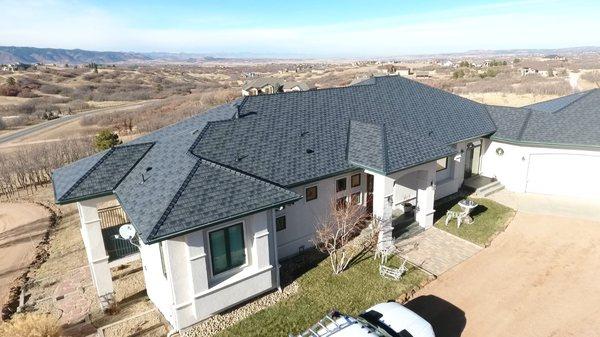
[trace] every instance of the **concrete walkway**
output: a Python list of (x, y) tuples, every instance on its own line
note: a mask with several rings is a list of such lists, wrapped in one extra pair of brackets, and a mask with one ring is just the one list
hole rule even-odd
[(529, 194), (511, 192), (506, 190), (502, 190), (487, 197), (490, 199), (522, 212), (533, 213), (575, 218), (596, 221), (600, 221), (600, 199), (596, 200), (585, 198), (570, 197), (535, 194)]
[(396, 245), (399, 251), (399, 255), (430, 273), (436, 276), (440, 275), (460, 263), (474, 255), (483, 249), (479, 246), (437, 228), (432, 227), (408, 239), (400, 241)]

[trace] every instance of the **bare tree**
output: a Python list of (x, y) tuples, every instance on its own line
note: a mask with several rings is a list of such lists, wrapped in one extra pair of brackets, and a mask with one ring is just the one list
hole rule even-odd
[(376, 244), (378, 235), (377, 226), (373, 226), (367, 230), (363, 231), (369, 224), (369, 219), (364, 206), (356, 204), (347, 204), (338, 200), (333, 200), (330, 204), (329, 214), (317, 222), (315, 236), (312, 240), (318, 250), (329, 255), (331, 265), (333, 274), (339, 274), (346, 269), (351, 261), (360, 254), (373, 248)]
[(581, 78), (587, 81), (592, 82), (599, 88), (600, 88), (600, 71), (590, 71), (592, 72), (588, 72), (581, 75)]

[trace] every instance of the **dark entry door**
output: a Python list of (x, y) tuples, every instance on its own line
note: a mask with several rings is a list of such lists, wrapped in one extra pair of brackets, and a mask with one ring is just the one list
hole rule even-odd
[(480, 166), (481, 148), (481, 144), (480, 140), (475, 142), (467, 144), (467, 148), (465, 154), (465, 170), (464, 177), (468, 178), (479, 174)]
[(372, 214), (373, 212), (373, 191), (374, 179), (373, 175), (367, 174), (367, 198), (366, 203), (367, 213)]

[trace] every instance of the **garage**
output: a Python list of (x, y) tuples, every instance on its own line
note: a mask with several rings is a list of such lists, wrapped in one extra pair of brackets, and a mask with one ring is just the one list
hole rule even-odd
[(550, 153), (546, 154), (531, 154), (527, 173), (526, 192), (533, 193), (570, 196), (591, 197), (598, 196), (600, 189), (600, 155), (569, 154), (561, 153)]

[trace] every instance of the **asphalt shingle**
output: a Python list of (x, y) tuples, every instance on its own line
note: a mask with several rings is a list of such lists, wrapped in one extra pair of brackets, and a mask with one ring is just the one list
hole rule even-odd
[(559, 145), (584, 148), (600, 146), (600, 88), (549, 101), (539, 103), (522, 108), (488, 107), (490, 113), (498, 127), (498, 131), (491, 138), (502, 140), (509, 140), (528, 143)]

